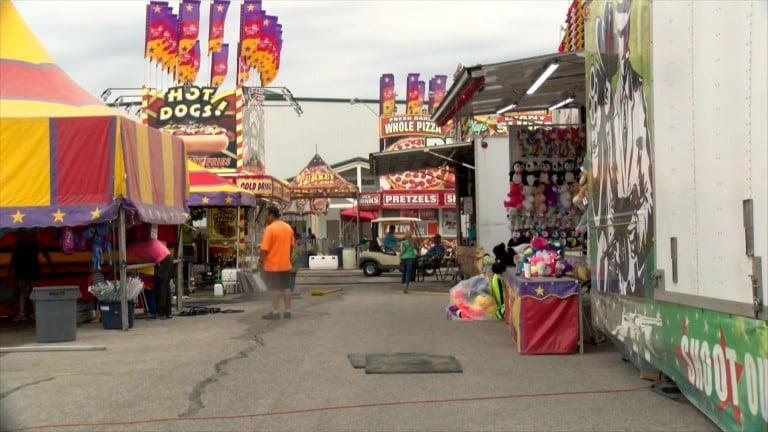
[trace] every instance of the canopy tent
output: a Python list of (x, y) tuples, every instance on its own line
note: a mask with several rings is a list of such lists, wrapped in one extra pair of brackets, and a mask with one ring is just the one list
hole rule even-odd
[(181, 140), (145, 126), (124, 116), (104, 104), (75, 83), (53, 60), (33, 34), (10, 0), (0, 0), (0, 228), (72, 226), (115, 219), (120, 208), (136, 212), (143, 222), (161, 224), (176, 224), (184, 222), (188, 216), (186, 205), (187, 181), (186, 154)]
[(359, 213), (359, 218), (360, 222), (369, 222), (377, 218), (378, 218), (378, 212), (374, 211), (359, 211), (357, 206), (346, 209), (340, 212), (340, 219), (347, 221), (352, 221), (357, 220), (358, 214)]
[[(119, 276), (124, 288), (127, 279), (126, 250), (126, 212), (135, 212), (140, 221), (156, 224), (181, 224), (187, 219), (188, 177), (184, 144), (180, 139), (145, 126), (108, 107), (77, 84), (56, 64), (31, 31), (10, 0), (0, 0), (0, 228), (75, 226), (119, 218)], [(126, 290), (121, 289), (122, 330), (129, 329)], [(181, 308), (182, 286), (177, 283), (177, 306)], [(177, 277), (181, 279), (179, 265)]]
[(292, 199), (303, 198), (353, 198), (358, 196), (358, 187), (352, 184), (342, 177), (336, 172), (316, 153), (305, 168), (290, 182), (291, 194)]
[(257, 201), (254, 194), (239, 187), (214, 173), (191, 161), (187, 161), (190, 185), (189, 203), (189, 207), (249, 207), (255, 205)]
[[(316, 153), (305, 167), (290, 183), (292, 203), (285, 209), (289, 211), (300, 206), (303, 201), (308, 203), (303, 205), (309, 208), (310, 212), (319, 213), (326, 213), (329, 205), (329, 198), (358, 198), (359, 192), (357, 186), (347, 181), (327, 164), (320, 155)], [(359, 231), (357, 237), (362, 237)]]
[(329, 203), (327, 199), (323, 198), (299, 198), (293, 199), (283, 205), (283, 207), (280, 212), (285, 215), (291, 215), (300, 216), (326, 214), (328, 209)]

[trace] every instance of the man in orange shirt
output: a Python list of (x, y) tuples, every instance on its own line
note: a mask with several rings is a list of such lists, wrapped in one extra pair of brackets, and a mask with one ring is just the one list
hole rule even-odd
[(263, 270), (264, 280), (271, 295), (272, 311), (261, 318), (271, 320), (280, 319), (279, 303), (282, 292), (285, 309), (282, 315), (283, 318), (291, 318), (291, 301), (290, 274), (292, 267), (291, 256), (295, 244), (294, 233), (292, 227), (280, 219), (280, 210), (274, 206), (268, 206), (266, 220), (268, 224), (264, 232), (260, 250), (259, 270)]

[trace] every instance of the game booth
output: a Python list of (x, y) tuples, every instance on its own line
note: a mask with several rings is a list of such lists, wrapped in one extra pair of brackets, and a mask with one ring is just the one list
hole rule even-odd
[[(483, 258), (487, 256), (492, 261), (498, 258), (497, 249), (499, 245), (513, 257), (502, 276), (509, 305), (505, 316), (519, 351), (526, 354), (571, 353), (582, 347), (580, 281), (573, 277), (576, 263), (584, 263), (585, 231), (579, 229), (584, 213), (583, 201), (573, 202), (582, 192), (580, 168), (586, 152), (585, 126), (578, 124), (554, 124), (548, 109), (560, 93), (561, 83), (574, 80), (576, 89), (583, 80), (583, 59), (577, 51), (490, 65), (478, 65), (460, 70), (444, 101), (432, 116), (439, 125), (451, 120), (465, 126), (461, 134), (474, 142), (476, 202), (480, 205), (476, 217), (477, 244), (464, 250), (461, 262), (477, 271), (483, 271)], [(551, 63), (561, 64), (533, 95), (526, 95), (513, 104), (495, 108), (496, 114), (478, 112), (476, 105), (491, 103), (511, 91), (524, 93), (532, 81)], [(521, 121), (521, 115), (505, 114), (513, 109), (526, 114), (527, 121)], [(498, 83), (497, 89), (484, 88), (486, 79)], [(583, 93), (572, 95), (577, 100), (583, 100)]]
[[(70, 286), (79, 288), (78, 297), (89, 301), (87, 276), (94, 269), (107, 273), (122, 285), (120, 304), (122, 329), (129, 329), (128, 304), (125, 287), (128, 269), (126, 265), (126, 229), (141, 223), (176, 225), (183, 223), (189, 216), (187, 209), (188, 178), (184, 145), (181, 140), (127, 118), (92, 96), (73, 81), (54, 61), (31, 32), (10, 1), (1, 1), (0, 7), (0, 186), (0, 266), (7, 268), (14, 245), (22, 229), (32, 229), (39, 243), (49, 250), (55, 271), (44, 266), (39, 286)], [(176, 249), (177, 239), (169, 238), (169, 248)]]

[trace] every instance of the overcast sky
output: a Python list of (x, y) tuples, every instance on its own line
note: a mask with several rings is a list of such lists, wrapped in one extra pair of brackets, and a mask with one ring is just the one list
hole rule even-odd
[[(404, 97), (406, 75), (410, 72), (421, 74), (421, 79), (426, 82), (436, 74), (452, 75), (458, 63), (467, 65), (491, 63), (555, 52), (570, 0), (506, 1), (383, 1), (263, 0), (263, 7), (271, 15), (276, 15), (283, 26), (283, 44), (281, 67), (273, 86), (286, 86), (298, 97), (378, 98), (378, 81), (381, 73), (395, 73), (399, 96)], [(139, 87), (143, 84), (163, 84), (144, 60), (145, 1), (94, 0), (84, 1), (15, 0), (15, 4), (30, 27), (60, 66), (85, 88), (98, 97), (108, 87)], [(233, 88), (234, 54), (239, 25), (239, 1), (233, 0), (228, 13), (225, 41), (230, 43), (230, 76), (224, 88)], [(201, 43), (207, 45), (208, 1), (204, 0), (201, 10)], [(208, 85), (210, 63), (204, 58), (197, 84)], [(174, 10), (178, 11), (178, 1), (171, 1)]]

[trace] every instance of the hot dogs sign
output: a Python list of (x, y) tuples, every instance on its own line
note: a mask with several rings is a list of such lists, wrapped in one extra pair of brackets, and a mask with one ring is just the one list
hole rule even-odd
[(180, 86), (168, 89), (164, 94), (160, 93), (150, 94), (145, 111), (148, 125), (180, 137), (184, 141), (188, 156), (193, 161), (208, 169), (217, 172), (235, 172), (237, 168), (237, 154), (241, 147), (241, 135), (236, 133), (237, 116), (238, 116), (235, 90), (216, 95), (217, 88), (212, 87)]

